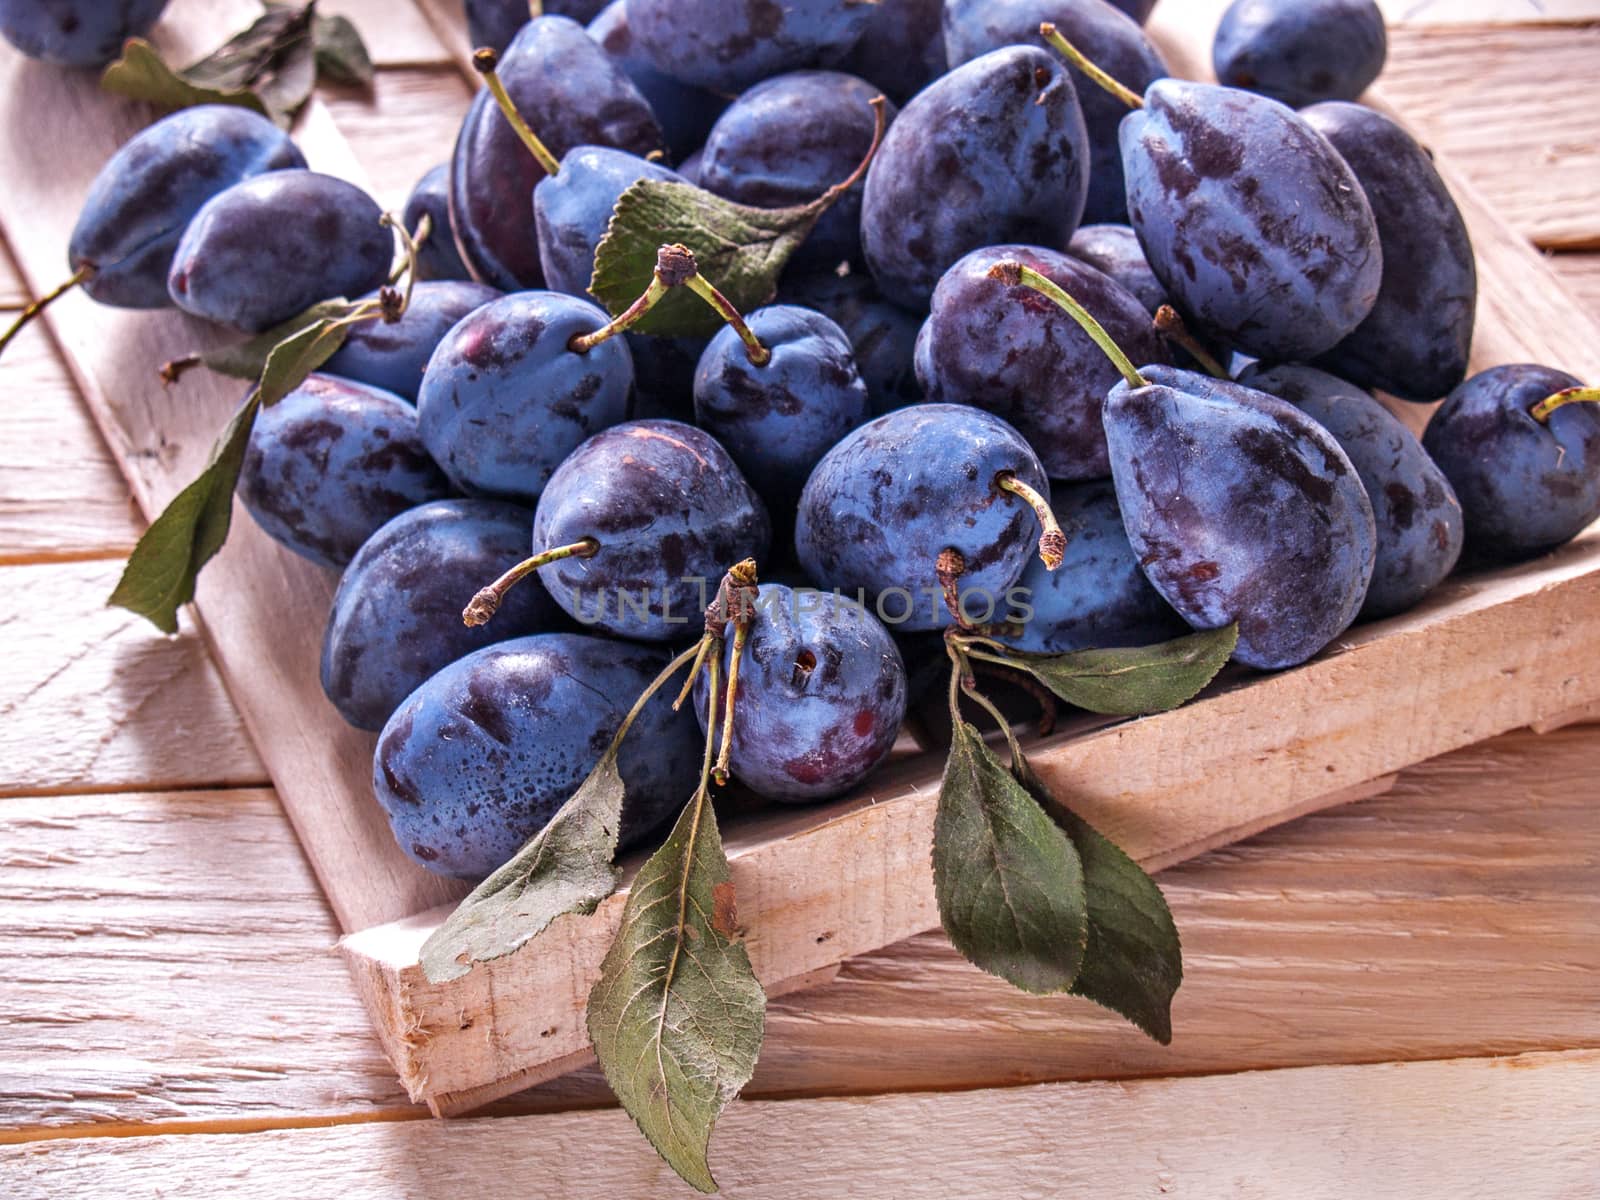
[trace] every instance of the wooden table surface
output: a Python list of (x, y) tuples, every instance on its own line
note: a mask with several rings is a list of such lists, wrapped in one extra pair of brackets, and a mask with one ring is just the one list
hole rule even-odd
[[(1167, 1050), (1077, 1000), (1027, 998), (964, 965), (935, 934), (847, 963), (834, 983), (773, 1002), (761, 1069), (719, 1128), (711, 1160), (729, 1196), (968, 1195), (1536, 1197), (1600, 1196), (1600, 726), (1522, 731), (1414, 768), (1384, 797), (1305, 819), (1162, 875), (1185, 940), (1187, 972)], [(206, 650), (192, 631), (162, 640), (137, 618), (102, 606), (142, 522), (46, 331), (36, 326), (17, 341), (0, 374), (0, 789), (0, 1196), (474, 1196), (492, 1190), (556, 1197), (683, 1195), (590, 1070), (530, 1091), (471, 1121), (437, 1122), (406, 1101), (331, 945), (338, 931)], [(1600, 314), (1600, 127), (1590, 86), (1600, 68), (1600, 0), (1388, 0), (1393, 27), (1385, 93), (1536, 243), (1550, 250), (1581, 304)], [(375, 97), (324, 96), (386, 206), (398, 206), (420, 170), (445, 156), (470, 92), (411, 3), (329, 0), (356, 15), (382, 65)], [(0, 303), (23, 298), (15, 268), (0, 257)]]

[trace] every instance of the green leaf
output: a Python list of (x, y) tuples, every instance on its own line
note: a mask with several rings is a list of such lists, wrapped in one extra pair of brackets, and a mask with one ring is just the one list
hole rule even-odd
[(588, 1001), (588, 1031), (612, 1090), (658, 1152), (681, 1177), (703, 1192), (717, 1189), (707, 1161), (708, 1142), (717, 1117), (753, 1074), (763, 1037), (765, 996), (737, 934), (732, 879), (709, 798), (703, 788), (680, 816), (665, 845), (644, 864), (632, 886), (619, 928)]
[(1072, 986), (1082, 966), (1088, 934), (1083, 868), (1071, 841), (994, 755), (971, 724), (956, 721), (939, 799), (933, 843), (934, 882), (942, 923), (955, 948), (976, 965), (1027, 992), (1039, 994), (1064, 991)]
[(323, 17), (318, 15), (312, 27), (318, 76), (332, 83), (351, 86), (370, 87), (374, 77), (374, 67), (367, 49), (357, 29), (349, 19), (343, 16)]
[(291, 336), (324, 319), (335, 319), (352, 314), (352, 305), (341, 297), (321, 302), (275, 327), (248, 340), (217, 348), (200, 355), (201, 362), (212, 371), (233, 377), (254, 381), (260, 378), (274, 349)]
[(617, 765), (617, 747), (614, 743), (573, 796), (569, 798), (547, 825), (509, 861), (476, 887), (421, 949), (421, 964), (429, 981), (436, 984), (464, 976), (474, 964), (510, 954), (544, 930), (557, 917), (567, 913), (590, 913), (615, 890), (620, 873), (613, 865), (625, 789)]
[(1167, 711), (1188, 702), (1208, 685), (1230, 658), (1239, 639), (1237, 624), (1221, 629), (1201, 632), (1151, 647), (1124, 649), (1097, 649), (1055, 656), (1036, 655), (1007, 651), (994, 660), (1030, 673), (1064, 701), (1091, 712), (1109, 715), (1137, 715)]
[(1118, 1013), (1164, 1046), (1171, 1043), (1171, 1002), (1182, 981), (1182, 960), (1179, 934), (1166, 901), (1156, 883), (1134, 860), (1063, 804), (1044, 786), (1025, 759), (1019, 759), (1013, 769), (1018, 780), (1062, 828), (1077, 850), (1083, 866), (1088, 914), (1088, 939), (1082, 968), (1070, 991)]
[(271, 350), (263, 369), (259, 386), (260, 403), (267, 408), (277, 403), (301, 385), (307, 377), (336, 353), (348, 336), (349, 325), (338, 319), (322, 318), (286, 338)]
[(265, 115), (270, 115), (264, 102), (247, 88), (221, 88), (198, 85), (187, 80), (171, 70), (160, 58), (151, 44), (143, 39), (133, 38), (126, 43), (122, 57), (110, 64), (102, 75), (101, 84), (104, 90), (134, 99), (148, 102), (162, 109), (175, 109), (213, 103), (241, 106)]
[(233, 494), (260, 402), (259, 394), (253, 390), (236, 412), (215, 445), (206, 468), (161, 513), (137, 543), (109, 603), (145, 616), (166, 634), (177, 632), (177, 609), (192, 599), (199, 570), (225, 543), (231, 521)]

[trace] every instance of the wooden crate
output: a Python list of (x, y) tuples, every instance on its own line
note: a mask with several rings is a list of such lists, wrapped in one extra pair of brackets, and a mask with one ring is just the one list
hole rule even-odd
[[(1037, 748), (1033, 759), (1052, 787), (1154, 869), (1307, 812), (1380, 792), (1397, 769), (1519, 725), (1550, 727), (1600, 706), (1600, 531), (1558, 553), (1516, 568), (1453, 580), (1416, 613), (1358, 629), (1307, 667), (1273, 676), (1231, 678), (1189, 709), (1137, 722), (1080, 725)], [(342, 948), (406, 1088), (440, 1112), (459, 1112), (587, 1061), (582, 1007), (623, 902), (616, 896), (590, 918), (565, 917), (519, 952), (445, 986), (429, 985), (416, 965), (417, 948), (463, 889), (422, 872), (396, 848), (368, 787), (372, 738), (346, 729), (322, 697), (315, 676), (321, 630), (335, 578), (278, 548), (241, 517), (226, 552), (205, 572), (194, 611), (347, 936)], [(937, 925), (927, 860), (939, 763), (902, 758), (858, 796), (819, 808), (758, 814), (725, 830), (753, 964), (772, 992), (825, 980), (841, 961)], [(155, 380), (155, 366), (213, 338), (179, 315), (118, 313), (74, 295), (51, 312), (50, 324), (145, 512), (152, 515), (196, 473), (241, 387), (197, 372), (169, 392)], [(5, 92), (0, 144), (10, 177), (0, 193), (0, 220), (36, 294), (65, 275), (64, 248), (79, 197), (105, 157), (150, 115), (99, 93), (92, 79), (26, 63), (8, 52), (0, 62)], [(1531, 359), (1600, 379), (1600, 337), (1532, 250), (1445, 166), (1476, 239), (1483, 285), (1475, 365)], [(1158, 11), (1157, 31), (1179, 74), (1197, 75), (1218, 4), (1171, 0)], [(180, 57), (206, 47), (240, 24), (240, 5), (178, 0), (159, 38)], [(325, 106), (313, 104), (297, 136), (315, 168), (367, 183)], [(447, 45), (462, 46), (454, 0), (429, 0)]]

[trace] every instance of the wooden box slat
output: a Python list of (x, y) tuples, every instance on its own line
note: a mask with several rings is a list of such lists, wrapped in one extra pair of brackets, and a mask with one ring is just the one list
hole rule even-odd
[[(1359, 630), (1313, 664), (1293, 672), (1224, 685), (1202, 703), (1173, 714), (1052, 741), (1035, 752), (1037, 766), (1080, 810), (1156, 868), (1309, 811), (1379, 791), (1399, 767), (1521, 724), (1554, 722), (1600, 702), (1600, 633), (1600, 536), (1592, 535), (1555, 555), (1521, 568), (1453, 581), (1417, 613)], [(333, 577), (281, 550), (241, 516), (229, 546), (203, 577), (196, 615), (348, 938), (344, 950), (407, 1088), (440, 1111), (456, 1111), (585, 1061), (581, 1010), (622, 899), (616, 896), (592, 919), (565, 918), (517, 954), (436, 989), (415, 968), (416, 947), (462, 889), (421, 872), (396, 848), (368, 786), (372, 737), (347, 730), (319, 693), (315, 663)], [(779, 812), (729, 826), (728, 835), (753, 961), (771, 989), (809, 985), (844, 959), (936, 925), (927, 862), (938, 763), (900, 762), (860, 797), (818, 809)], [(153, 515), (197, 470), (243, 387), (196, 372), (170, 392), (156, 382), (155, 367), (216, 337), (181, 316), (103, 310), (78, 295), (53, 309), (49, 322), (145, 513)], [(1, 147), (11, 174), (0, 196), (0, 219), (33, 292), (59, 281), (75, 204), (104, 158), (149, 115), (99, 92), (92, 77), (46, 69), (0, 49)], [(1530, 246), (1505, 226), (1468, 185), (1450, 177), (1477, 239), (1483, 288), (1475, 363), (1536, 359), (1600, 379), (1600, 338)], [(239, 24), (236, 6), (178, 0), (157, 37), (184, 55), (213, 44)], [(1216, 17), (1212, 3), (1163, 4), (1155, 26), (1181, 74), (1202, 70), (1196, 33)], [(297, 135), (314, 167), (365, 182), (327, 107), (313, 103)], [(458, 22), (457, 7), (437, 0), (430, 15)], [(446, 149), (427, 147), (418, 170)]]

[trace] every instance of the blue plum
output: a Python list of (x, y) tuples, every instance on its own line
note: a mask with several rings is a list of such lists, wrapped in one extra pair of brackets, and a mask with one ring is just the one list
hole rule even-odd
[(1114, 487), (1108, 480), (1054, 487), (1051, 506), (1068, 541), (1061, 568), (1051, 572), (1037, 558), (1029, 563), (1019, 583), (1032, 614), (1016, 637), (1006, 636), (1006, 643), (1028, 653), (1059, 654), (1094, 648), (1153, 645), (1182, 635), (1189, 628), (1146, 578), (1126, 534)]
[(605, 340), (583, 354), (570, 349), (571, 339), (605, 328), (609, 319), (596, 305), (555, 291), (516, 292), (475, 310), (446, 333), (428, 363), (417, 402), (422, 436), (442, 468), (461, 490), (531, 503), (538, 498), (554, 470), (585, 438), (628, 417), (633, 387), (633, 366), (627, 347), (618, 337)]
[[(766, 583), (758, 590), (756, 614), (740, 666), (729, 761), (733, 776), (762, 796), (785, 803), (813, 802), (842, 795), (861, 783), (887, 756), (895, 742), (907, 707), (907, 673), (894, 639), (882, 623), (858, 605), (835, 596)], [(702, 675), (694, 696), (701, 727), (706, 724), (709, 696), (708, 679)], [(731, 662), (731, 644), (724, 655)]]
[(1166, 290), (1151, 268), (1132, 226), (1113, 224), (1084, 225), (1074, 235), (1067, 247), (1068, 253), (1112, 278), (1139, 301), (1152, 316), (1163, 306), (1170, 304)]
[[(706, 139), (699, 175), (700, 186), (720, 196), (755, 207), (777, 208), (807, 203), (850, 175), (865, 157), (874, 141), (876, 118), (870, 102), (881, 93), (867, 81), (836, 71), (797, 71), (769, 79), (745, 91), (722, 114)], [(861, 191), (852, 188), (825, 213), (790, 262), (798, 270), (833, 268), (842, 261), (860, 262)], [(896, 111), (889, 105), (885, 115), (891, 122)]]
[(626, 152), (605, 147), (578, 146), (562, 157), (558, 174), (544, 177), (533, 190), (533, 207), (539, 252), (547, 288), (570, 295), (588, 297), (596, 251), (606, 233), (615, 206), (622, 193), (640, 178), (666, 182), (686, 182), (675, 171)]
[(206, 105), (181, 110), (156, 122), (125, 143), (103, 166), (92, 183), (68, 244), (71, 269), (92, 271), (82, 286), (99, 303), (129, 308), (162, 308), (171, 304), (166, 281), (174, 253), (187, 224), (207, 201), (243, 179), (270, 171), (305, 167), (305, 160), (286, 134), (261, 115), (236, 106)]
[(447, 163), (433, 167), (420, 178), (410, 194), (403, 212), (403, 223), (408, 230), (415, 232), (424, 214), (430, 219), (431, 234), (418, 251), (418, 278), (422, 280), (469, 280), (471, 275), (455, 244), (448, 207), (449, 168)]
[[(503, 52), (523, 26), (530, 20), (535, 6), (528, 0), (464, 0), (469, 38), (474, 48), (488, 47), (499, 53)], [(593, 20), (605, 5), (605, 0), (540, 0), (536, 7), (544, 15), (568, 17), (582, 24)]]
[(450, 484), (423, 447), (413, 406), (386, 391), (327, 375), (312, 375), (286, 398), (258, 413), (237, 483), (239, 497), (260, 527), (277, 541), (320, 565), (341, 569), (377, 529), (409, 508), (451, 495)]
[(143, 35), (155, 24), (169, 0), (0, 0), (0, 36), (28, 57), (59, 65), (74, 67), (102, 67), (117, 57), (128, 38)]
[(452, 499), (429, 502), (400, 514), (372, 535), (351, 561), (335, 595), (322, 646), (320, 676), (324, 693), (347, 722), (360, 729), (379, 730), (405, 697), (436, 672), (465, 655), (500, 640), (559, 629), (568, 622), (537, 580), (528, 581), (506, 599), (493, 626), (470, 628), (461, 621), (462, 606), (483, 579), (499, 572), (506, 561), (526, 552), (534, 515), (526, 509), (500, 501)]
[(1253, 389), (1168, 367), (1144, 369), (1147, 387), (1119, 383), (1106, 398), (1105, 423), (1119, 505), (1130, 542), (1152, 584), (1192, 627), (1205, 630), (1239, 622), (1238, 661), (1264, 670), (1295, 666), (1317, 654), (1353, 623), (1365, 599), (1375, 562), (1376, 530), (1372, 507), (1353, 464), (1331, 435), (1298, 408)]
[(1382, 282), (1375, 307), (1359, 327), (1319, 361), (1330, 371), (1363, 386), (1377, 388), (1408, 399), (1433, 402), (1458, 386), (1466, 376), (1475, 322), (1477, 281), (1474, 253), (1466, 224), (1430, 156), (1405, 130), (1384, 115), (1354, 103), (1332, 102), (1308, 107), (1301, 115), (1340, 152), (1360, 183), (1374, 213), (1383, 254)]
[[(1041, 23), (1053, 23), (1062, 35), (1102, 70), (1138, 94), (1156, 80), (1169, 74), (1164, 58), (1134, 19), (1103, 0), (945, 0), (943, 22), (945, 49), (952, 66), (1012, 44), (1037, 45)], [(1099, 87), (1075, 67), (1067, 67), (1081, 103), (1091, 153), (1088, 194), (1083, 219), (1090, 223), (1126, 222), (1128, 211), (1117, 131), (1128, 110), (1124, 103)]]
[(934, 292), (927, 335), (918, 342), (917, 373), (929, 401), (977, 405), (1006, 419), (1033, 447), (1051, 479), (1069, 481), (1103, 478), (1111, 474), (1100, 411), (1106, 394), (1121, 376), (1106, 355), (1066, 312), (1032, 289), (990, 278), (990, 269), (1003, 262), (1018, 262), (1046, 276), (1083, 304), (1136, 364), (1169, 362), (1165, 343), (1154, 333), (1147, 310), (1112, 278), (1062, 252), (1032, 246), (1000, 245), (972, 252), (949, 269)]
[(768, 0), (628, 0), (628, 14), (637, 47), (665, 73), (683, 82), (722, 93), (736, 93), (768, 77), (793, 69), (825, 65), (837, 60), (857, 42), (866, 27), (873, 6), (856, 0), (786, 0), (781, 4)]
[[(405, 699), (379, 736), (373, 764), (373, 791), (389, 817), (397, 842), (412, 858), (433, 872), (465, 879), (481, 879), (507, 860), (551, 819), (599, 761), (633, 701), (667, 663), (665, 655), (652, 649), (583, 635), (556, 633), (527, 637), (482, 649), (440, 671)], [(645, 708), (619, 750), (618, 768), (626, 789), (618, 845), (624, 849), (637, 843), (686, 802), (696, 786), (702, 740), (692, 714), (672, 711), (670, 697), (658, 694)]]
[(681, 177), (687, 182), (699, 186), (700, 169), (703, 163), (703, 148), (697, 148), (680, 163), (677, 169)]
[(1252, 90), (1297, 108), (1327, 100), (1355, 100), (1379, 77), (1386, 59), (1387, 39), (1383, 14), (1375, 0), (1236, 0), (1224, 14), (1214, 40), (1212, 58), (1216, 77), (1222, 84)]
[(1539, 420), (1531, 410), (1552, 395), (1581, 386), (1579, 380), (1563, 372), (1539, 365), (1519, 364), (1492, 368), (1473, 376), (1456, 388), (1430, 419), (1422, 444), (1452, 483), (1463, 508), (1469, 549), (1477, 558), (1511, 562), (1533, 557), (1572, 540), (1600, 516), (1600, 403), (1568, 403)]
[(1011, 475), (1048, 499), (1050, 486), (1038, 458), (1018, 432), (995, 415), (968, 406), (930, 403), (897, 410), (857, 428), (818, 463), (802, 494), (795, 530), (797, 556), (808, 576), (824, 589), (838, 589), (853, 600), (860, 591), (897, 633), (926, 631), (951, 625), (937, 569), (942, 551), (954, 548), (966, 562), (959, 588), (973, 597), (967, 617), (983, 624), (986, 604), (1004, 612), (1008, 590), (1017, 582), (1039, 542), (1037, 518), (1026, 502), (999, 487), (1000, 476)]
[(883, 297), (912, 310), (925, 309), (942, 274), (964, 254), (983, 246), (1012, 241), (1063, 248), (1079, 224), (1087, 191), (1089, 151), (1081, 107), (1065, 67), (1039, 49), (1016, 47), (990, 53), (956, 68), (917, 95), (895, 121), (867, 175), (861, 231), (865, 257)]
[(1448, 479), (1410, 430), (1368, 393), (1328, 373), (1306, 366), (1280, 366), (1269, 369), (1251, 368), (1241, 376), (1240, 382), (1294, 404), (1331, 433), (1352, 461), (1373, 506), (1378, 540), (1374, 573), (1360, 617), (1374, 620), (1409, 610), (1451, 573), (1460, 557), (1464, 539), (1463, 510)]
[(193, 315), (250, 332), (263, 332), (327, 298), (355, 296), (378, 288), (387, 277), (393, 257), (393, 240), (376, 203), (361, 189), (341, 179), (304, 170), (278, 170), (243, 180), (207, 201), (182, 234), (168, 276), (168, 291), (176, 306)]
[(924, 399), (914, 368), (915, 345), (922, 322), (914, 315), (882, 298), (868, 274), (852, 272), (841, 275), (831, 271), (798, 276), (787, 275), (780, 284), (779, 301), (814, 309), (832, 319), (849, 337), (859, 372), (866, 385), (873, 414), (880, 415)]
[[(649, 105), (619, 65), (577, 24), (566, 17), (546, 16), (525, 23), (500, 58), (498, 73), (517, 109), (557, 158), (578, 145), (611, 146), (643, 156), (664, 148), (663, 133)], [(488, 89), (480, 89), (464, 118), (450, 162), (450, 205), (458, 246), (475, 277), (505, 291), (542, 286), (535, 226), (529, 218), (530, 195), (545, 173), (504, 118)]]
[(644, 420), (614, 426), (587, 440), (559, 466), (539, 500), (532, 539), (534, 552), (591, 540), (598, 546), (589, 556), (563, 559), (541, 567), (539, 574), (556, 602), (580, 623), (635, 640), (672, 642), (698, 635), (703, 614), (726, 570), (745, 558), (765, 559), (772, 531), (765, 507), (724, 448), (708, 432), (671, 420)]
[(1157, 0), (1110, 0), (1113, 5), (1137, 21), (1141, 25), (1145, 24), (1156, 6)]
[(943, 0), (876, 0), (861, 36), (837, 66), (870, 82), (899, 106), (949, 70), (940, 22)]
[(849, 339), (838, 325), (822, 314), (797, 306), (773, 305), (750, 312), (746, 323), (772, 357), (763, 365), (754, 365), (734, 328), (725, 326), (712, 340), (700, 360), (694, 380), (695, 422), (716, 436), (765, 501), (775, 520), (791, 512), (813, 468), (823, 455), (870, 416), (868, 392), (858, 372)]
[(611, 0), (588, 25), (588, 33), (623, 69), (650, 105), (663, 130), (670, 153), (675, 160), (683, 160), (701, 145), (728, 101), (714, 93), (680, 82), (656, 67), (653, 61), (636, 47), (625, 0)]
[[(499, 291), (473, 282), (439, 280), (420, 283), (414, 286), (407, 309), (397, 322), (379, 320), (351, 326), (343, 346), (323, 365), (327, 372), (385, 389), (415, 404), (428, 362), (441, 339), (465, 316), (500, 297)], [(377, 298), (374, 292), (364, 299)]]
[(1146, 91), (1144, 108), (1128, 115), (1120, 131), (1131, 218), (1151, 267), (1194, 332), (1271, 360), (1308, 360), (1333, 348), (1359, 326), (1375, 305), (1382, 277), (1383, 257), (1374, 215), (1353, 172), (1325, 138), (1287, 107), (1246, 91), (1168, 79), (1157, 82)]

